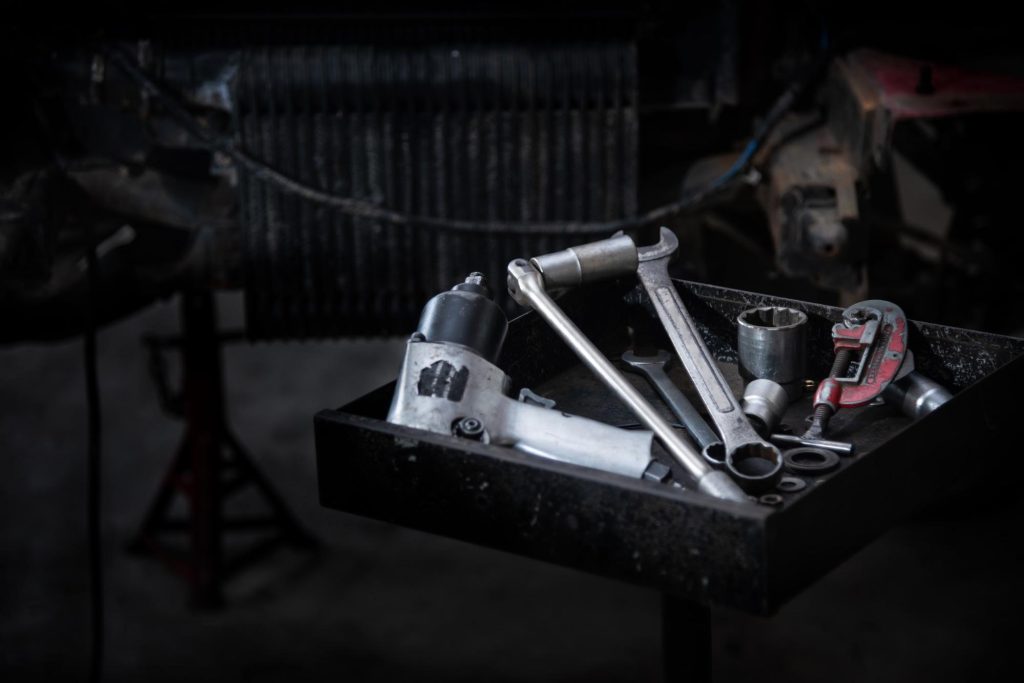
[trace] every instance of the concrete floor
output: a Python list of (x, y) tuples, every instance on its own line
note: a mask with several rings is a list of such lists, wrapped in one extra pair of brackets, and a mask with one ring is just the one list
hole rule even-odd
[[(176, 331), (178, 309), (168, 301), (101, 332), (100, 363), (104, 413), (104, 527), (108, 622), (106, 680), (298, 680), (605, 681), (660, 680), (659, 600), (651, 591), (323, 509), (317, 503), (311, 417), (317, 410), (342, 404), (391, 378), (397, 369), (403, 346), (398, 340), (239, 346), (226, 350), (226, 369), (232, 422), (262, 468), (326, 547), (314, 558), (285, 550), (229, 585), (227, 609), (209, 614), (188, 607), (184, 586), (156, 563), (123, 552), (179, 439), (179, 425), (161, 414), (146, 372), (140, 334)], [(767, 620), (718, 609), (714, 612), (716, 680), (951, 681), (989, 679), (1015, 664), (1016, 628), (1021, 606), (1019, 529), (1024, 508), (1018, 498), (1004, 497), (983, 506), (957, 502), (885, 535)], [(88, 614), (85, 532), (85, 416), (80, 341), (0, 349), (0, 452), (6, 472), (0, 483), (0, 680), (82, 680), (87, 670)], [(240, 325), (240, 296), (221, 298), (223, 327)]]

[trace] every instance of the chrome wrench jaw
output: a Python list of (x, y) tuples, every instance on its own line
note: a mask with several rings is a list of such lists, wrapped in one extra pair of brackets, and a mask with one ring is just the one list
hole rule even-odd
[(666, 266), (668, 261), (678, 249), (678, 239), (672, 231), (667, 228), (663, 227), (660, 230), (660, 237), (659, 242), (655, 244), (637, 248), (637, 259), (639, 263), (642, 263), (661, 260), (665, 260)]
[(747, 419), (683, 303), (668, 273), (668, 262), (678, 247), (678, 240), (671, 231), (662, 227), (659, 244), (638, 248), (638, 276), (676, 352), (688, 373), (721, 437), (725, 452), (724, 464), (726, 469), (745, 489), (752, 492), (772, 487), (781, 475), (783, 458), (778, 448), (761, 438)]

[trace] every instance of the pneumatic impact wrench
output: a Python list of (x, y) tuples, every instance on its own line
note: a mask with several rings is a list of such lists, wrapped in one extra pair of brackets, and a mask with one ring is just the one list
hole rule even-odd
[(440, 293), (425, 305), (416, 332), (410, 337), (387, 421), (414, 428), (510, 447), (537, 456), (632, 477), (665, 480), (670, 474), (669, 468), (651, 458), (653, 432), (622, 429), (553, 409), (553, 404), (524, 389), (517, 400), (508, 395), (512, 381), (496, 364), (509, 326), (505, 314), (493, 300), (483, 276), (475, 272), (449, 291)]

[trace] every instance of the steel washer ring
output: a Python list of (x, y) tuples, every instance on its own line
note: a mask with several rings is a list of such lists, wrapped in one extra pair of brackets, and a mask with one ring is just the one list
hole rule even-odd
[(794, 477), (789, 477), (783, 476), (776, 486), (776, 490), (788, 493), (793, 493), (801, 491), (806, 488), (806, 482), (802, 479)]
[[(798, 447), (786, 451), (783, 455), (783, 461), (788, 471), (801, 474), (819, 474), (831, 471), (838, 467), (840, 460), (839, 456), (831, 451), (815, 447)], [(801, 456), (813, 456), (813, 460), (800, 462)]]

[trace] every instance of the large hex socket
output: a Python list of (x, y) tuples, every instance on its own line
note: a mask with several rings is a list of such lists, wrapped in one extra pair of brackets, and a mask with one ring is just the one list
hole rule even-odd
[(806, 351), (806, 330), (807, 316), (802, 312), (793, 308), (766, 306), (746, 310), (738, 316), (738, 353), (740, 374), (748, 381), (759, 379), (771, 380), (784, 388), (791, 402), (802, 394), (805, 375)]

